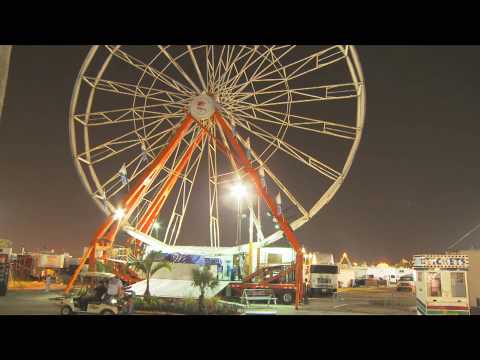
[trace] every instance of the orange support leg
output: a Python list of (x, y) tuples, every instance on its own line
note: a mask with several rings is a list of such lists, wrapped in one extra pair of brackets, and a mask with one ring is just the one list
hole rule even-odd
[(195, 149), (198, 146), (205, 135), (205, 130), (203, 129), (189, 146), (178, 163), (173, 170), (168, 179), (164, 183), (145, 213), (142, 217), (137, 228), (142, 232), (147, 233), (150, 231), (164, 204), (179, 177), (183, 172)]
[[(91, 243), (86, 253), (82, 257), (80, 263), (72, 276), (67, 284), (66, 289), (63, 291), (67, 294), (71, 289), (81, 270), (86, 262), (87, 258), (91, 257), (92, 251), (95, 251), (95, 247), (97, 240), (103, 236), (108, 229), (114, 222), (113, 216), (109, 216), (105, 222), (100, 228), (94, 236), (91, 241)], [(95, 261), (95, 255), (93, 252), (93, 258)]]
[(296, 292), (295, 307), (297, 310), (302, 298), (303, 291), (303, 254), (299, 243), (293, 231), (288, 222), (283, 215), (278, 212), (274, 201), (263, 186), (260, 178), (255, 169), (251, 165), (250, 161), (247, 156), (223, 118), (218, 112), (214, 112), (214, 117), (224, 132), (236, 153), (238, 159), (244, 170), (249, 176), (256, 188), (257, 192), (263, 199), (269, 207), (272, 214), (277, 220), (280, 227), (296, 253)]
[[(166, 147), (146, 170), (142, 176), (137, 180), (135, 185), (125, 198), (121, 203), (120, 207), (125, 210), (125, 218), (117, 220), (119, 229), (121, 221), (126, 221), (138, 205), (145, 193), (146, 193), (161, 169), (168, 160), (176, 148), (191, 126), (194, 120), (190, 114), (187, 114), (184, 120), (169, 143)], [(95, 264), (95, 248), (101, 238), (115, 221), (112, 214), (107, 219), (97, 232), (91, 242), (89, 249), (82, 259), (78, 267), (70, 279), (65, 290), (66, 295), (70, 291), (88, 257), (90, 257), (90, 264)], [(113, 243), (116, 231), (114, 231), (109, 243), (110, 247)]]
[(167, 146), (151, 165), (147, 169), (144, 175), (137, 181), (136, 185), (126, 199), (122, 204), (125, 208), (127, 215), (131, 214), (135, 209), (143, 196), (158, 174), (158, 173), (168, 160), (192, 124), (194, 120), (189, 113), (178, 130)]

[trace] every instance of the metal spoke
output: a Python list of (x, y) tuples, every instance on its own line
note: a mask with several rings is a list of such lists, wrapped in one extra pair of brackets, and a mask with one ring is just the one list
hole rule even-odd
[(241, 77), (247, 70), (261, 60), (255, 71), (251, 77), (252, 79), (264, 73), (268, 69), (275, 65), (273, 62), (268, 62), (268, 54), (272, 54), (275, 50), (279, 49), (283, 49), (287, 47), (287, 50), (277, 58), (277, 61), (282, 57), (289, 53), (294, 48), (286, 46), (267, 48), (265, 52), (258, 54), (260, 55), (251, 62), (246, 62), (243, 67), (239, 70), (238, 74), (230, 81), (226, 84), (226, 88), (223, 90), (230, 91), (239, 87), (241, 88), (234, 92), (241, 92), (249, 84), (248, 80), (245, 84), (237, 85), (237, 84)]
[(187, 211), (190, 198), (197, 175), (206, 141), (206, 139), (202, 139), (201, 147), (196, 157), (193, 161), (189, 161), (189, 166), (188, 164), (178, 192), (172, 213), (169, 220), (166, 230), (164, 242), (170, 245), (176, 245), (185, 216)]
[(253, 135), (287, 154), (334, 181), (337, 180), (341, 173), (318, 160), (314, 157), (306, 153), (283, 140), (280, 139), (272, 135), (251, 122), (244, 121), (241, 116), (237, 116), (235, 120), (239, 126), (243, 128)]
[[(150, 165), (150, 161), (145, 163), (141, 161), (142, 154), (139, 154), (126, 164), (127, 172), (131, 167), (135, 167), (134, 171), (129, 171), (130, 174), (129, 179), (130, 182), (134, 181)], [(115, 196), (127, 186), (121, 184), (117, 174), (115, 174), (100, 186), (101, 189), (105, 189), (104, 191), (109, 194), (108, 198)], [(167, 136), (163, 136), (152, 143), (152, 151), (161, 149), (168, 144), (168, 140), (162, 143), (159, 142)], [(173, 165), (170, 167), (164, 166), (161, 172), (166, 174), (159, 180), (161, 184), (172, 171)], [(174, 153), (172, 163), (176, 162), (179, 155), (180, 147), (178, 147)], [(148, 191), (147, 194), (155, 189), (159, 184), (157, 183), (156, 185), (152, 185)], [(186, 136), (189, 136), (195, 132), (195, 129), (191, 129)], [(106, 186), (110, 185), (110, 187)]]
[(285, 72), (285, 76), (288, 81), (298, 78), (314, 71), (318, 70), (342, 60), (346, 58), (347, 50), (344, 50), (341, 46), (333, 46), (315, 53), (306, 57), (266, 73), (264, 72), (256, 76), (255, 75), (248, 81), (242, 84), (238, 84), (234, 87), (240, 92), (242, 91), (250, 84), (257, 81), (273, 81), (276, 79), (268, 79), (267, 77), (278, 73), (282, 71)]
[[(250, 149), (252, 157), (253, 155), (254, 160), (258, 162), (259, 166), (263, 168), (265, 172), (274, 182), (277, 186), (287, 197), (297, 208), (302, 215), (308, 218), (308, 212), (288, 189), (281, 181), (273, 172), (270, 167), (265, 164), (258, 155), (253, 149)], [(237, 134), (237, 138), (243, 146), (247, 147), (247, 142), (244, 138)]]
[(187, 45), (188, 48), (190, 56), (197, 72), (197, 74), (202, 84), (203, 89), (206, 93), (207, 90), (207, 87), (202, 74), (200, 70), (199, 66), (195, 57), (192, 49), (190, 45)]
[(177, 70), (187, 81), (193, 88), (197, 93), (201, 93), (200, 89), (197, 86), (183, 69), (176, 61), (168, 52), (163, 46), (159, 45), (158, 46), (161, 51), (173, 65)]
[[(155, 100), (162, 103), (168, 104), (172, 107), (182, 107), (182, 104), (187, 103), (189, 99), (184, 95), (159, 89), (151, 88), (125, 83), (115, 81), (84, 76), (83, 81), (93, 88), (107, 92), (132, 96), (134, 97), (143, 98), (151, 100)], [(161, 95), (166, 95), (166, 98), (160, 98)]]
[[(209, 200), (209, 217), (210, 239), (210, 246), (216, 247), (220, 246), (219, 211), (218, 206), (218, 174), (217, 167), (216, 146), (216, 141), (210, 138), (208, 140), (208, 168)], [(212, 133), (213, 137), (216, 137), (216, 127), (212, 127)]]
[[(151, 132), (156, 130), (166, 118), (160, 118), (155, 121), (151, 122), (136, 129), (126, 133), (120, 136), (110, 139), (99, 145), (93, 147), (82, 153), (77, 155), (82, 156), (107, 146), (122, 144), (126, 142), (136, 141), (139, 144), (141, 140), (138, 137), (138, 131), (144, 129), (152, 128)], [(173, 128), (168, 128), (167, 130), (154, 134), (153, 137), (161, 136), (166, 133), (171, 133)], [(133, 140), (129, 140), (130, 136), (137, 137)], [(175, 125), (178, 126), (179, 124)]]
[(292, 95), (292, 99), (291, 103), (301, 102), (303, 96), (303, 100), (313, 99), (317, 99), (321, 101), (336, 99), (334, 100), (343, 99), (349, 99), (358, 97), (362, 84), (349, 83), (345, 84), (324, 85), (320, 86), (289, 89), (269, 90), (269, 88), (275, 87), (284, 82), (283, 80), (279, 82), (257, 91), (253, 91), (246, 94), (238, 94), (243, 95), (241, 98), (233, 100), (237, 103), (242, 104), (248, 104), (243, 101), (253, 96), (279, 94), (257, 106), (272, 105), (272, 101), (288, 95)]
[(115, 47), (107, 46), (106, 47), (114, 56), (135, 68), (139, 70), (164, 84), (172, 89), (177, 91), (189, 97), (193, 96), (193, 92), (189, 88), (160, 71), (146, 64), (140, 60), (126, 53), (125, 51), (121, 50), (119, 46)]
[[(236, 69), (236, 64), (242, 60), (245, 57), (249, 55), (249, 57), (246, 61), (244, 66), (249, 63), (251, 59), (255, 54), (258, 48), (258, 45), (256, 45), (248, 52), (244, 52), (246, 53), (242, 54), (242, 51), (239, 51), (236, 58), (231, 62), (228, 68), (224, 73), (220, 79), (218, 81), (219, 85), (218, 88), (221, 92), (226, 86), (226, 85), (229, 81), (229, 79), (233, 70)], [(241, 46), (241, 50), (242, 50), (246, 47)], [(237, 73), (238, 75), (238, 70)]]
[[(333, 136), (344, 139), (353, 140), (355, 139), (359, 130), (358, 128), (351, 126), (345, 125), (330, 121), (325, 121), (293, 114), (288, 114), (288, 121), (277, 117), (277, 115), (284, 116), (285, 114), (281, 112), (269, 109), (256, 108), (257, 115), (254, 116), (236, 108), (229, 108), (233, 112), (237, 111), (241, 117), (258, 122), (262, 122), (270, 124), (308, 131), (321, 134)], [(266, 117), (260, 117), (259, 114), (265, 115)]]

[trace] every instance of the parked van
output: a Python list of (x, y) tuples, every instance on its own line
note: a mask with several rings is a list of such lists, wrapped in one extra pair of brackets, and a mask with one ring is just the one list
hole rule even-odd
[(414, 276), (413, 274), (409, 274), (407, 275), (401, 276), (397, 284), (397, 291), (408, 291), (415, 292), (415, 281)]

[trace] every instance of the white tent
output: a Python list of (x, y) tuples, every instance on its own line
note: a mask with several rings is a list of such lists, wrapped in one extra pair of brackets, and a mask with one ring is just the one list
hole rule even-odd
[[(200, 295), (199, 287), (195, 288), (191, 280), (182, 280), (160, 279), (150, 279), (150, 293), (152, 296), (169, 298), (184, 298), (189, 297), (197, 299)], [(209, 289), (206, 289), (205, 297), (213, 297), (223, 290), (229, 283), (228, 281), (220, 281), (218, 285), (213, 290)], [(146, 280), (133, 284), (130, 288), (137, 295), (143, 295), (146, 289)]]

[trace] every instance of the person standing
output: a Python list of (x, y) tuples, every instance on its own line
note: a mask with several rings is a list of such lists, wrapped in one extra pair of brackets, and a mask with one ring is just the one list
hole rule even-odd
[(217, 263), (217, 279), (223, 280), (223, 267), (221, 263), (219, 263), (221, 262)]
[(48, 273), (45, 278), (45, 292), (47, 292), (48, 293), (50, 289), (51, 279), (50, 275)]
[(134, 313), (134, 301), (133, 294), (131, 294), (127, 296), (126, 301), (125, 314), (129, 315)]
[(106, 287), (105, 281), (102, 280), (97, 287), (95, 287), (94, 291), (95, 295), (94, 296), (94, 300), (99, 301), (101, 301), (103, 297), (108, 290), (107, 285)]
[(107, 293), (109, 296), (113, 296), (120, 297), (122, 288), (123, 286), (121, 280), (116, 277), (112, 277), (114, 278), (111, 278), (108, 284), (108, 288)]
[(305, 279), (303, 291), (304, 300), (304, 304), (308, 304), (309, 288), (308, 280), (306, 279)]
[(230, 263), (231, 263), (228, 259), (226, 266), (226, 273), (227, 279), (231, 279), (231, 275), (232, 269)]

